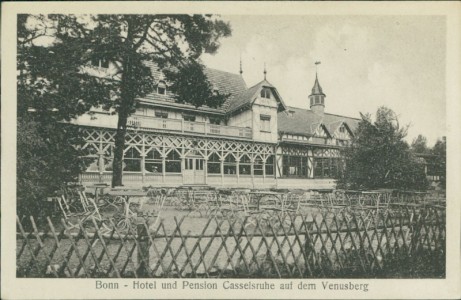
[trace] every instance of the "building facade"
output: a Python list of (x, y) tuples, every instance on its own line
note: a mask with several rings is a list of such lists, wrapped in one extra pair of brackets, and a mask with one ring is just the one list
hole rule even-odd
[[(161, 186), (206, 185), (219, 187), (284, 188), (332, 188), (342, 164), (340, 149), (347, 146), (358, 123), (357, 119), (325, 113), (325, 95), (316, 76), (311, 95), (305, 97), (310, 103), (310, 110), (287, 106), (275, 87), (265, 79), (251, 87), (247, 87), (241, 74), (234, 74), (212, 69), (204, 70), (215, 92), (231, 95), (220, 108), (201, 107), (197, 108), (192, 105), (176, 103), (163, 74), (155, 65), (149, 63), (157, 89), (146, 97), (137, 99), (139, 108), (129, 117), (124, 156), (123, 182), (125, 186)], [(111, 182), (113, 153), (117, 114), (96, 108), (72, 122), (81, 127), (87, 140), (85, 146), (92, 154), (88, 156), (89, 167), (79, 178), (84, 185)], [(110, 73), (115, 67), (109, 63), (104, 66), (100, 63), (95, 67), (89, 67), (87, 71), (97, 75)]]

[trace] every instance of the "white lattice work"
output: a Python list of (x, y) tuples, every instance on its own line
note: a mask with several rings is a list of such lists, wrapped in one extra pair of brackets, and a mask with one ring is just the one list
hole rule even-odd
[[(207, 160), (214, 152), (222, 159), (231, 154), (237, 159), (244, 155), (248, 155), (251, 160), (260, 159), (264, 161), (270, 156), (274, 154), (274, 145), (270, 144), (242, 141), (210, 138), (160, 134), (128, 131), (125, 138), (126, 144), (125, 152), (129, 149), (134, 148), (139, 152), (141, 156), (146, 156), (148, 152), (154, 149), (164, 156), (174, 148), (183, 157), (190, 155), (198, 155)], [(83, 148), (89, 148), (93, 149), (105, 157), (111, 156), (115, 138), (115, 131), (110, 129), (103, 129), (85, 128), (83, 131), (86, 142)]]

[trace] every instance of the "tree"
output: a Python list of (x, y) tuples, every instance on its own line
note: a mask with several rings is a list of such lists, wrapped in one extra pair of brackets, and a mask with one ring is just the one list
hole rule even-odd
[(370, 115), (362, 115), (362, 119), (359, 123), (358, 127), (352, 140), (351, 146), (344, 150), (346, 165), (344, 172), (338, 183), (339, 187), (358, 189), (393, 188), (398, 189), (427, 189), (427, 181), (424, 172), (424, 165), (411, 153), (409, 145), (403, 140), (406, 135), (407, 127), (400, 128), (397, 116), (393, 111), (385, 107), (381, 107), (377, 110), (376, 117), (376, 121), (373, 122)]
[(420, 134), (416, 137), (418, 138), (413, 139), (411, 146), (411, 150), (416, 153), (422, 154), (426, 154), (429, 153), (430, 149), (427, 146), (427, 138)]
[[(219, 47), (220, 38), (230, 36), (231, 30), (228, 24), (211, 15), (95, 15), (87, 16), (65, 15), (31, 16), (21, 15), (18, 20), (19, 41), (21, 45), (29, 45), (21, 50), (18, 60), (25, 72), (21, 72), (19, 84), (23, 90), (24, 100), (17, 106), (24, 112), (28, 111), (32, 105), (40, 117), (51, 118), (56, 121), (68, 120), (88, 110), (93, 106), (101, 105), (106, 109), (113, 107), (118, 115), (118, 121), (115, 142), (112, 186), (122, 185), (123, 157), (128, 116), (136, 109), (136, 98), (143, 96), (155, 89), (151, 71), (144, 61), (151, 61), (157, 64), (159, 68), (168, 70), (167, 79), (172, 82), (178, 101), (191, 103), (197, 106), (206, 105), (213, 107), (219, 106), (228, 95), (215, 95), (206, 79), (199, 58), (202, 53), (215, 53)], [(103, 59), (112, 63), (115, 67), (115, 73), (100, 77), (88, 75), (82, 67), (96, 59)], [(45, 45), (34, 45), (33, 41), (45, 37), (52, 40)], [(186, 79), (195, 86), (180, 83)], [(194, 74), (192, 78), (183, 74)], [(40, 72), (35, 71), (36, 64)]]
[[(81, 158), (89, 152), (82, 149), (83, 139), (78, 128), (62, 123), (89, 110), (92, 106), (105, 101), (109, 101), (109, 88), (107, 82), (80, 72), (80, 66), (85, 61), (86, 51), (79, 39), (71, 36), (67, 40), (42, 46), (39, 42), (40, 38), (52, 36), (57, 27), (51, 28), (50, 23), (42, 16), (18, 15), (18, 49), (17, 66), (18, 70), (17, 85), (17, 191), (18, 215), (32, 215), (37, 216), (45, 214), (43, 205), (39, 202), (67, 183), (77, 181), (78, 175), (86, 167)], [(43, 26), (41, 30), (35, 30), (30, 23)]]
[(446, 189), (446, 139), (444, 136), (441, 141), (439, 138), (431, 150), (432, 155), (436, 155), (434, 169), (435, 167), (435, 170), (440, 176), (441, 185), (443, 189)]

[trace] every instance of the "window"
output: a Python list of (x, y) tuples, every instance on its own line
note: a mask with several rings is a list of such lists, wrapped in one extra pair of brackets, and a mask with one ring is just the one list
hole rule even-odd
[(204, 160), (202, 159), (197, 159), (196, 158), (195, 163), (196, 161), (195, 170), (203, 170), (204, 168)]
[(147, 153), (147, 154), (145, 158), (145, 169), (146, 173), (158, 173), (162, 174), (163, 172), (163, 166), (162, 162), (163, 160), (160, 154), (157, 150), (153, 149)]
[(159, 81), (157, 87), (157, 93), (161, 95), (166, 95), (166, 86), (167, 88), (165, 81)]
[(256, 158), (254, 163), (253, 172), (254, 175), (263, 175), (263, 163), (262, 159), (258, 158)]
[(327, 157), (325, 158), (315, 157), (314, 160), (314, 178), (338, 178), (339, 174), (342, 169), (342, 161), (338, 158), (331, 158)]
[(156, 110), (155, 113), (155, 117), (160, 118), (168, 118), (168, 112)]
[(284, 155), (283, 158), (283, 176), (290, 177), (297, 177), (306, 178), (308, 177), (307, 170), (307, 157), (297, 156), (290, 156)]
[(271, 93), (269, 88), (263, 88), (261, 91), (261, 97), (264, 98), (270, 99), (271, 97)]
[(180, 156), (175, 150), (171, 150), (168, 154), (165, 161), (165, 171), (169, 173), (181, 173), (181, 160)]
[(233, 155), (229, 154), (228, 154), (225, 159), (224, 162), (224, 173), (225, 175), (236, 174), (236, 161)]
[(193, 170), (194, 160), (193, 158), (186, 158), (185, 161), (185, 169), (188, 170)]
[(244, 155), (240, 158), (239, 167), (239, 174), (242, 175), (250, 175), (251, 173), (251, 162), (250, 158), (246, 155)]
[(274, 173), (274, 156), (270, 156), (266, 159), (265, 168), (265, 175), (273, 175)]
[(195, 122), (196, 120), (196, 116), (190, 115), (183, 115), (183, 117), (184, 121)]
[(140, 172), (141, 170), (141, 157), (139, 151), (135, 148), (131, 148), (125, 152), (124, 157), (124, 166), (123, 171), (132, 172)]
[(209, 119), (210, 123), (210, 124), (219, 125), (220, 125), (221, 121), (219, 118), (211, 118)]
[(207, 164), (207, 172), (210, 174), (221, 174), (221, 162), (219, 156), (215, 153), (213, 153), (209, 158)]
[(345, 127), (343, 126), (341, 126), (339, 130), (342, 134), (343, 133), (345, 132)]
[(269, 132), (271, 131), (270, 124), (271, 117), (267, 115), (260, 115), (260, 131)]

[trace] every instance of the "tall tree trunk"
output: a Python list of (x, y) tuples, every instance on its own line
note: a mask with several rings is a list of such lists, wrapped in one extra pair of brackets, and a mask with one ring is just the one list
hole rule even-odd
[(115, 143), (113, 167), (112, 187), (122, 186), (123, 166), (123, 160), (125, 145), (125, 137), (127, 130), (127, 120), (134, 102), (134, 96), (132, 84), (133, 77), (129, 53), (123, 63), (123, 69), (124, 71), (122, 76), (121, 91), (121, 104), (119, 108), (117, 128), (115, 139)]
[(115, 144), (113, 166), (112, 183), (112, 187), (122, 186), (123, 166), (123, 160), (125, 145), (125, 137), (127, 129), (127, 120), (132, 108), (135, 96), (133, 86), (134, 74), (133, 74), (131, 58), (133, 54), (133, 31), (130, 22), (128, 22), (128, 33), (124, 45), (125, 46), (122, 64), (121, 89), (121, 97), (120, 106), (118, 112), (118, 120), (117, 129), (115, 137)]
[(119, 113), (118, 120), (117, 129), (115, 137), (115, 144), (114, 153), (113, 168), (112, 183), (112, 187), (122, 186), (123, 162), (125, 143), (126, 128), (128, 116), (125, 114)]

